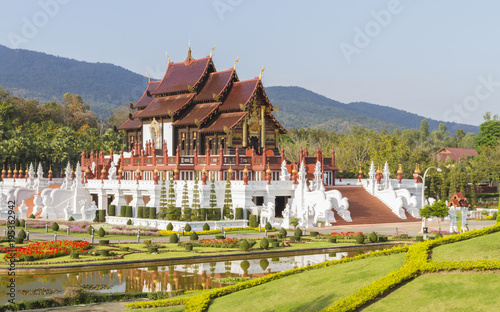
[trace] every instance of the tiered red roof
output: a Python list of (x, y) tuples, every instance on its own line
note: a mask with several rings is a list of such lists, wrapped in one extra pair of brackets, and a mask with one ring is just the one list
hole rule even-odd
[(213, 102), (211, 103), (199, 103), (195, 105), (189, 110), (185, 114), (172, 124), (174, 126), (184, 126), (200, 124), (204, 123), (217, 109), (222, 102)]
[(154, 95), (167, 94), (171, 93), (184, 92), (188, 91), (189, 87), (196, 88), (201, 81), (211, 64), (211, 57), (206, 57), (198, 60), (187, 60), (184, 62), (174, 63), (170, 63), (165, 74), (165, 75), (160, 84), (152, 93)]
[(470, 205), (468, 202), (466, 197), (460, 192), (456, 192), (452, 197), (448, 203), (448, 206), (459, 207), (469, 207)]
[(161, 81), (149, 81), (148, 86), (146, 90), (139, 101), (135, 104), (133, 108), (140, 109), (148, 106), (154, 98), (152, 94), (153, 91), (159, 86), (160, 82)]
[(235, 73), (234, 69), (218, 72), (214, 72), (209, 75), (207, 80), (200, 93), (196, 96), (195, 101), (198, 102), (214, 101), (214, 96), (219, 97), (228, 86), (229, 86), (233, 76), (233, 73), (235, 77)]
[(136, 118), (142, 118), (163, 116), (174, 115), (180, 112), (183, 108), (187, 106), (197, 93), (186, 93), (188, 94), (175, 95), (163, 97), (157, 97), (143, 110), (136, 112), (133, 117)]
[(216, 118), (211, 124), (200, 131), (202, 133), (216, 133), (221, 132), (232, 129), (248, 112), (232, 112), (230, 113), (224, 113), (216, 117)]
[(124, 124), (117, 128), (119, 130), (131, 130), (140, 129), (141, 127), (141, 122), (139, 118), (131, 118), (133, 119), (128, 119)]
[(441, 149), (434, 153), (434, 158), (437, 158), (444, 161), (448, 159), (451, 159), (458, 162), (465, 159), (469, 156), (473, 156), (474, 157), (478, 155), (477, 151), (474, 149), (456, 148), (452, 148), (446, 147)]
[(221, 106), (220, 111), (224, 112), (229, 111), (240, 111), (240, 104), (247, 105), (250, 101), (256, 90), (260, 80), (257, 78), (254, 79), (236, 82), (233, 85), (226, 99)]

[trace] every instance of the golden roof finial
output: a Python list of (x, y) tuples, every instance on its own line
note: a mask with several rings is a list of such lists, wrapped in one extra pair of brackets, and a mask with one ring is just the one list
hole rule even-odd
[(245, 169), (244, 167), (243, 173), (247, 174), (248, 173), (247, 164), (245, 164)]
[(170, 59), (167, 52), (165, 52), (166, 54), (166, 58), (167, 56), (168, 63), (171, 63)]
[(190, 41), (189, 39), (188, 55), (186, 59), (186, 61), (189, 60), (194, 60), (194, 58), (192, 56)]
[(262, 75), (264, 71), (266, 66), (264, 66), (264, 67), (260, 72), (259, 76), (259, 80), (263, 79), (262, 78)]
[(239, 60), (239, 55), (234, 63), (233, 70), (237, 69), (236, 68), (236, 66)]
[(228, 170), (229, 173), (231, 174), (233, 171), (231, 166), (230, 164), (230, 168)]
[(214, 46), (211, 50), (210, 54), (210, 58), (212, 58), (213, 54), (213, 52), (215, 48), (216, 45), (214, 43)]
[(147, 72), (146, 70), (146, 75), (148, 79), (148, 83), (152, 82), (151, 81), (151, 78)]

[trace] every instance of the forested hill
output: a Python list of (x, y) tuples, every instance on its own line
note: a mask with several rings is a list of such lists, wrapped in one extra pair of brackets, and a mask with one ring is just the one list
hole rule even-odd
[(18, 49), (10, 49), (0, 44), (0, 86), (10, 90), (14, 95), (29, 99), (37, 99), (42, 102), (55, 101), (62, 101), (62, 96), (67, 92), (80, 95), (96, 114), (105, 118), (110, 116), (113, 109), (128, 101), (137, 101), (142, 94), (147, 83), (146, 78), (121, 67), (104, 63), (91, 63), (50, 55), (44, 53)]
[[(37, 99), (41, 102), (56, 101), (61, 103), (64, 93), (79, 94), (83, 99), (98, 116), (106, 120), (111, 114), (113, 109), (119, 107), (124, 103), (137, 101), (143, 93), (147, 83), (146, 78), (121, 67), (104, 63), (92, 63), (54, 56), (43, 53), (19, 49), (14, 50), (0, 45), (0, 86), (9, 90), (13, 95), (29, 99)], [(287, 129), (304, 127), (319, 128), (344, 132), (357, 125), (377, 131), (411, 128), (418, 128), (421, 120), (425, 118), (421, 116), (385, 106), (361, 102), (344, 104), (300, 87), (266, 87), (267, 94), (275, 106), (279, 106), (278, 119)], [(452, 134), (460, 128), (467, 132), (478, 132), (478, 127), (464, 124), (444, 123)], [(430, 130), (437, 129), (440, 122), (428, 118)]]
[(459, 128), (467, 132), (478, 133), (479, 127), (471, 125), (439, 121), (390, 107), (362, 102), (357, 102), (346, 104), (333, 100), (303, 88), (294, 86), (287, 87), (279, 86), (273, 87), (266, 87), (266, 92), (274, 106), (279, 106), (279, 111), (275, 114), (285, 128), (289, 129), (293, 127), (299, 128), (303, 127), (322, 128), (339, 132), (345, 132), (357, 125), (377, 131), (384, 129), (391, 131), (397, 128), (402, 130), (408, 128), (418, 128), (422, 119), (428, 119), (430, 130), (438, 129), (440, 123), (444, 124), (452, 134)]

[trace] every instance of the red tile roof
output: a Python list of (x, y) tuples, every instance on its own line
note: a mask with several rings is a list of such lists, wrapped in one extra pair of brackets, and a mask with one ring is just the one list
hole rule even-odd
[(230, 129), (234, 127), (248, 112), (232, 112), (230, 113), (224, 113), (216, 117), (213, 123), (205, 128), (200, 130), (201, 133), (218, 133), (223, 132), (225, 128)]
[(160, 84), (152, 93), (154, 95), (187, 91), (189, 86), (195, 88), (200, 81), (201, 81), (211, 62), (211, 57), (206, 57), (201, 59), (190, 61), (175, 63), (170, 63), (165, 74), (165, 75)]
[(147, 88), (139, 101), (135, 104), (133, 108), (142, 108), (147, 107), (154, 98), (151, 93), (157, 88), (160, 83), (160, 81), (150, 81)]
[(205, 102), (204, 101), (214, 101), (214, 95), (217, 96), (227, 88), (230, 82), (232, 77), (233, 77), (234, 69), (224, 71), (216, 72), (211, 73), (202, 89), (196, 97), (195, 101)]
[(211, 103), (199, 103), (195, 105), (186, 113), (179, 119), (172, 124), (174, 126), (180, 126), (195, 125), (198, 123), (202, 123), (217, 109), (221, 102), (213, 102)]
[(467, 158), (467, 156), (474, 156), (474, 157), (478, 155), (477, 151), (474, 149), (457, 148), (453, 148), (445, 147), (435, 152), (433, 156), (444, 161), (448, 159), (448, 158), (451, 159), (455, 161), (460, 161)]
[(240, 111), (240, 104), (247, 105), (250, 100), (254, 94), (256, 90), (260, 80), (257, 78), (254, 79), (236, 82), (233, 85), (227, 97), (221, 106), (220, 111)]
[(173, 115), (177, 113), (185, 107), (193, 99), (196, 94), (194, 93), (189, 93), (187, 94), (175, 95), (155, 98), (144, 110), (139, 111), (134, 114), (133, 118), (145, 118), (152, 117)]
[(140, 119), (136, 118), (131, 118), (133, 119), (129, 119), (119, 127), (116, 129), (121, 130), (128, 130), (137, 129), (141, 128), (141, 123)]

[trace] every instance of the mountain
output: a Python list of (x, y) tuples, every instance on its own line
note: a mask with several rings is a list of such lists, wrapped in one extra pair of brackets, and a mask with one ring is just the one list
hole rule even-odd
[[(105, 63), (91, 63), (50, 55), (44, 53), (19, 49), (13, 49), (0, 45), (0, 86), (9, 89), (13, 95), (31, 99), (37, 99), (41, 102), (61, 101), (63, 94), (67, 92), (80, 95), (101, 118), (108, 118), (114, 109), (127, 102), (135, 102), (141, 97), (147, 84), (146, 78), (121, 67)], [(280, 106), (276, 116), (287, 129), (304, 127), (321, 128), (343, 132), (357, 125), (377, 131), (412, 128), (417, 128), (424, 117), (401, 110), (384, 106), (362, 102), (344, 104), (300, 87), (277, 87), (266, 87), (266, 91), (273, 105)], [(478, 132), (478, 127), (469, 125), (443, 122), (452, 133), (460, 128), (467, 132)], [(427, 119), (431, 130), (438, 128), (440, 121)]]
[(476, 133), (480, 129), (476, 126), (435, 120), (394, 108), (363, 102), (356, 102), (345, 104), (328, 98), (303, 88), (294, 86), (287, 87), (279, 86), (266, 87), (266, 92), (273, 105), (278, 106), (280, 110), (275, 114), (285, 128), (289, 129), (293, 127), (298, 128), (304, 127), (321, 128), (338, 132), (344, 132), (355, 126), (361, 126), (378, 131), (385, 129), (391, 132), (395, 129), (419, 128), (421, 120), (427, 119), (431, 131), (438, 128), (440, 123), (444, 124), (452, 134), (458, 129)]
[(121, 67), (105, 63), (89, 63), (66, 58), (49, 55), (44, 53), (18, 49), (10, 49), (0, 44), (0, 86), (10, 90), (13, 95), (29, 99), (37, 99), (42, 102), (55, 101), (61, 101), (64, 93), (79, 94), (95, 113), (105, 118), (111, 115), (112, 109), (130, 101), (138, 101), (148, 83), (146, 78)]

